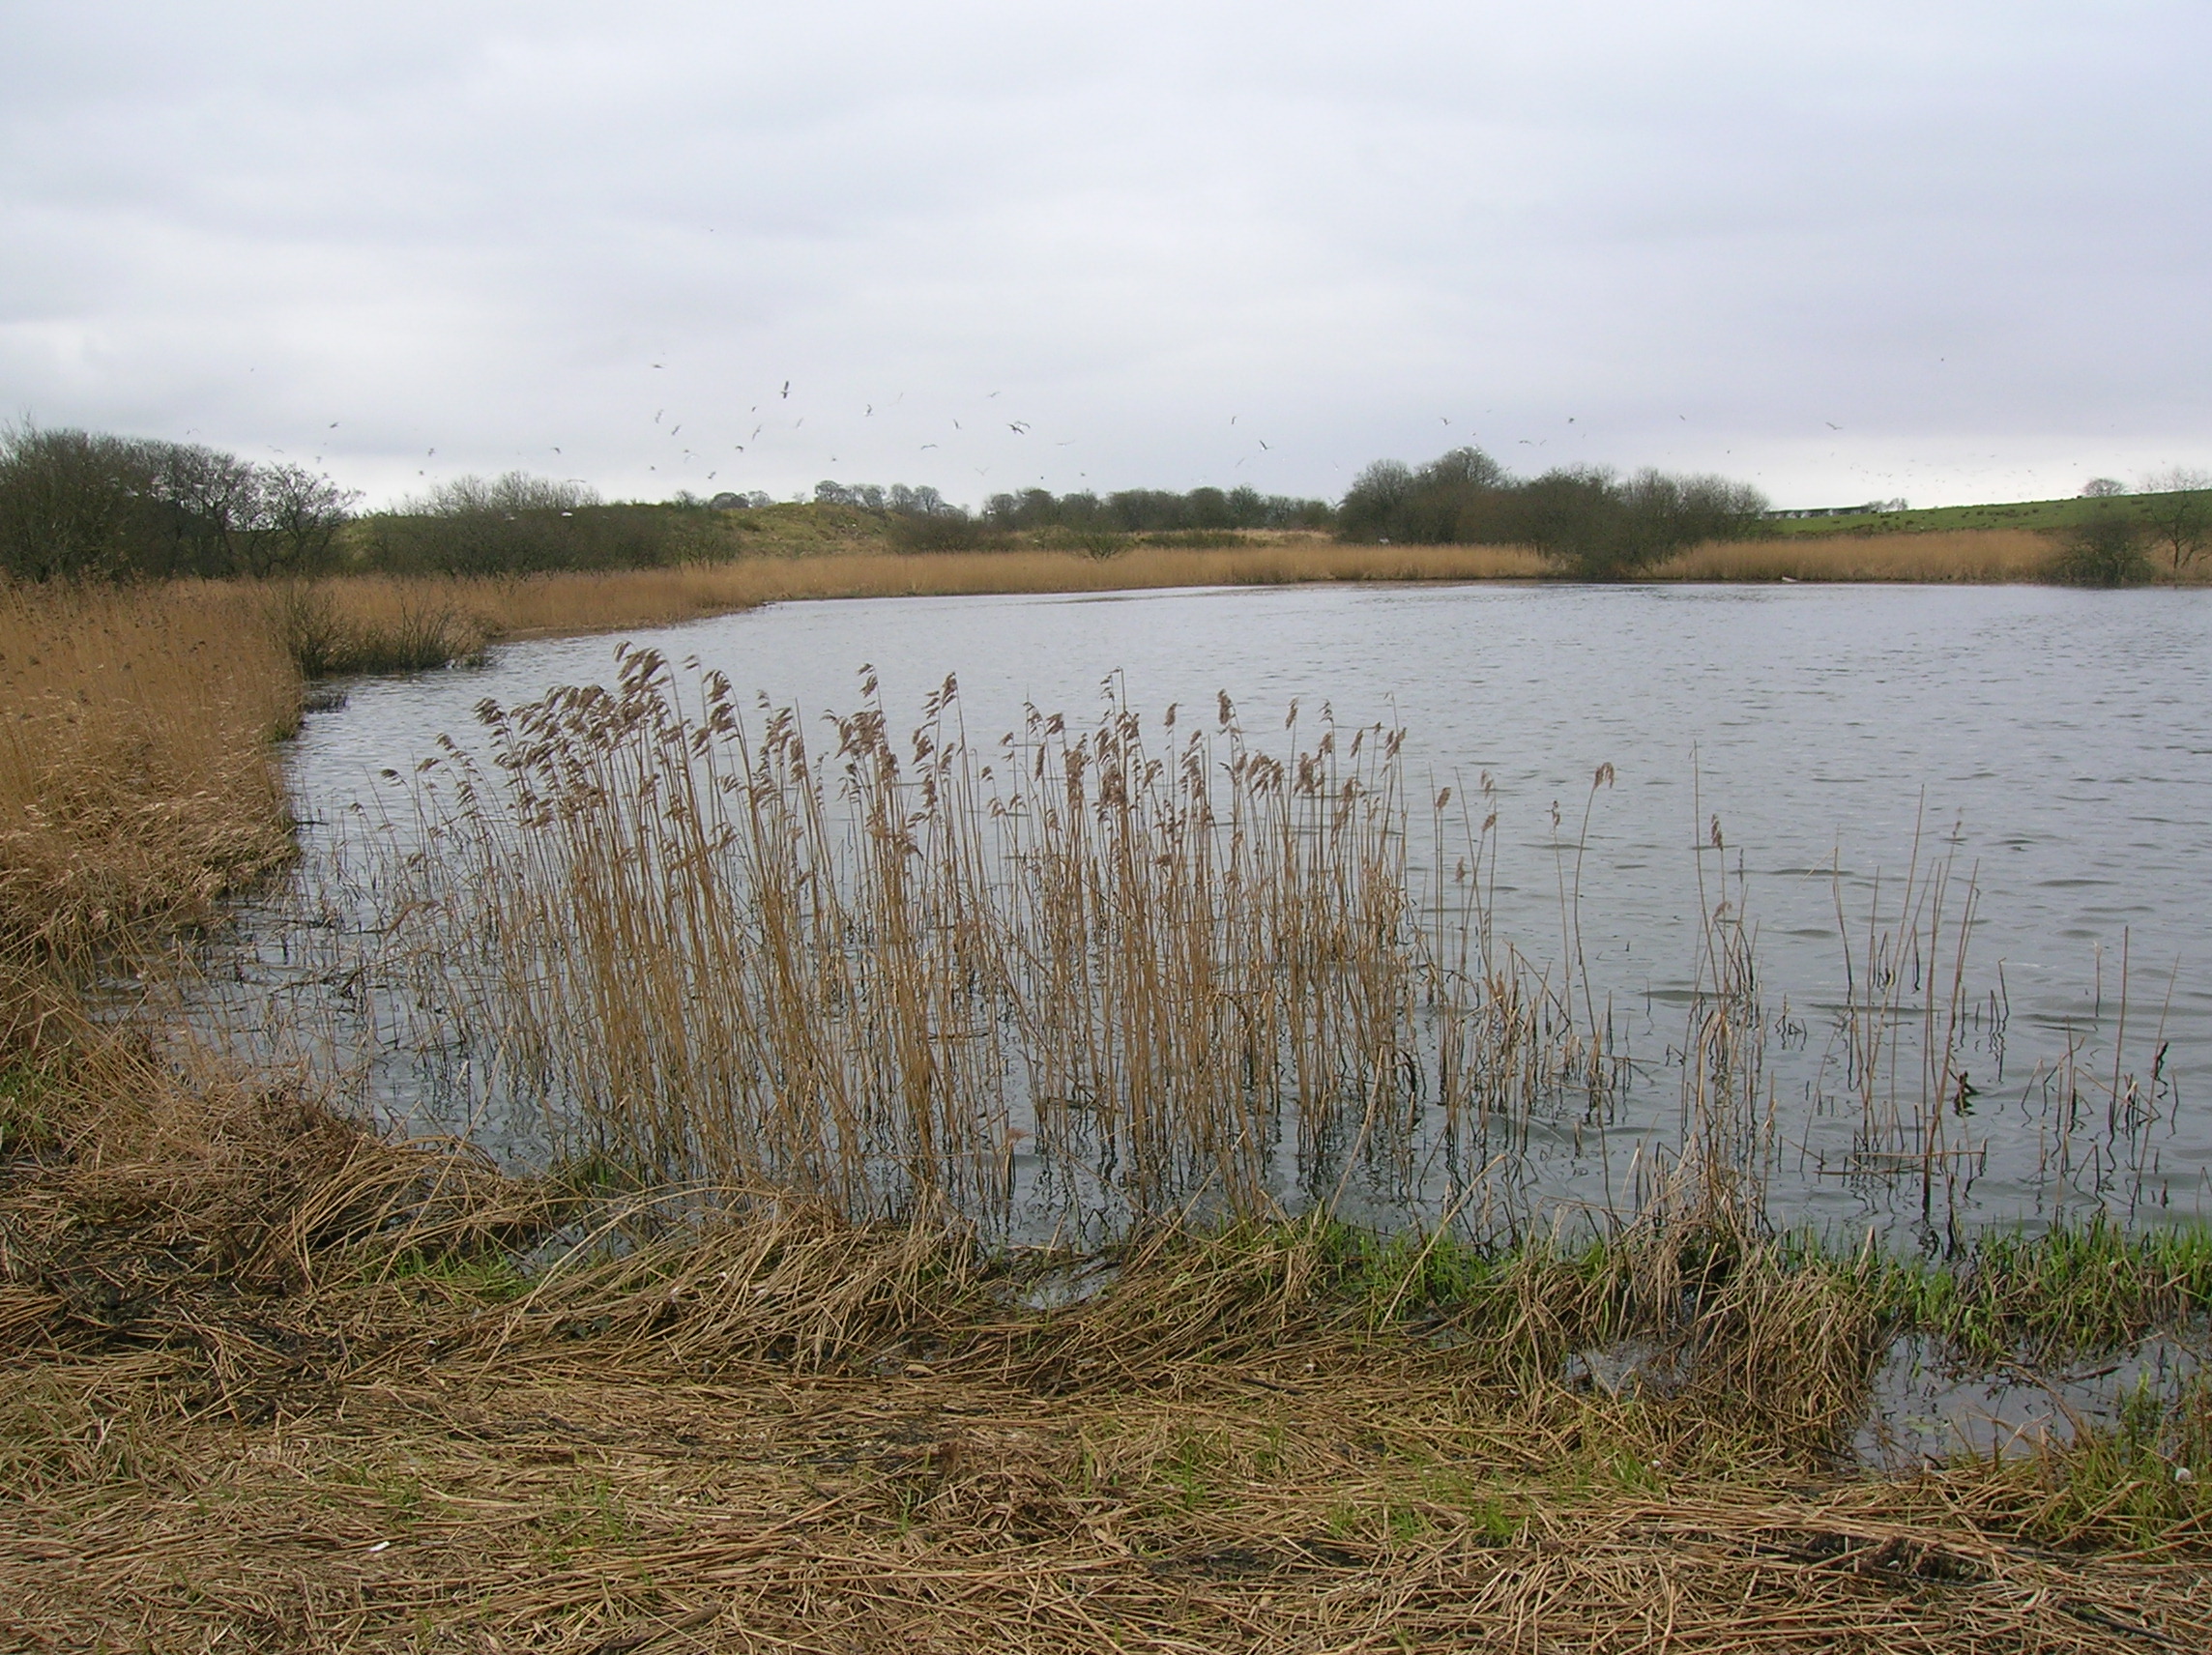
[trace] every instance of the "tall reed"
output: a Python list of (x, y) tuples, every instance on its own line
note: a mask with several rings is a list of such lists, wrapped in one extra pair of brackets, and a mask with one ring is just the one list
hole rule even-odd
[(525, 708), (483, 707), (488, 763), (451, 745), (418, 780), (423, 845), (391, 893), (397, 944), (435, 974), (434, 998), (463, 1006), (470, 1040), (552, 1109), (570, 1145), (624, 1164), (637, 1177), (795, 1188), (856, 1215), (946, 1209), (996, 1221), (1026, 1196), (1109, 1225), (1198, 1205), (1244, 1213), (1334, 1203), (1354, 1177), (1400, 1189), (1478, 1173), (1487, 1142), (1559, 1091), (1602, 1099), (1618, 1071), (1605, 1040), (1556, 984), (1491, 944), (1475, 880), (1486, 825), (1456, 877), (1424, 897), (1408, 872), (1403, 731), (1322, 722), (1302, 742), (1294, 707), (1281, 755), (1250, 738), (1225, 696), (1203, 730), (1175, 707), (1150, 723), (1116, 700), (1090, 729), (1036, 711), (989, 747), (971, 741), (949, 679), (906, 740), (893, 739), (871, 677), (820, 753), (788, 708), (749, 727), (718, 674), (684, 693), (656, 652), (625, 649), (619, 687), (565, 689)]
[(2027, 530), (1958, 530), (1888, 535), (1809, 536), (1702, 544), (1649, 569), (1645, 577), (1658, 580), (1944, 583), (1999, 584), (2046, 580), (2053, 547), (2049, 537)]
[(0, 953), (11, 988), (3, 1039), (33, 1015), (34, 983), (79, 971), (104, 950), (160, 925), (205, 919), (218, 895), (252, 879), (290, 855), (289, 821), (270, 741), (298, 718), (299, 677), (265, 624), (256, 593), (230, 585), (184, 583), (173, 587), (0, 587)]

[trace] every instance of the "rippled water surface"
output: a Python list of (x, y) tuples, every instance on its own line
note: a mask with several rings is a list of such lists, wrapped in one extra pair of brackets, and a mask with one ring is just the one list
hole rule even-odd
[[(1173, 703), (1208, 715), (1226, 691), (1251, 733), (1278, 726), (1295, 701), (1308, 731), (1325, 703), (1340, 723), (1405, 726), (1413, 778), (1495, 793), (1500, 825), (1499, 928), (1539, 959), (1564, 951), (1560, 885), (1598, 765), (1612, 764), (1617, 784), (1595, 795), (1581, 879), (1581, 942), (1643, 1081), (1609, 1131), (1620, 1147), (1668, 1129), (1680, 1103), (1666, 1063), (1680, 1039), (1702, 911), (1739, 871), (1774, 1040), (1777, 1216), (1845, 1232), (1900, 1206), (1898, 1179), (1854, 1153), (1834, 1033), (1850, 954), (1899, 923), (1895, 895), (1948, 859), (1947, 938), (1971, 882), (1978, 898), (1962, 988), (1945, 1002), (1968, 1013), (1962, 1060), (1973, 1089), (1945, 1142), (1965, 1147), (1946, 1199), (1981, 1220), (2045, 1217), (2057, 1204), (2092, 1201), (2140, 1216), (2212, 1208), (2212, 720), (2205, 711), (2212, 594), (1994, 588), (1483, 586), (1206, 590), (1093, 596), (919, 598), (790, 604), (635, 636), (807, 714), (854, 709), (860, 666), (873, 665), (894, 722), (952, 674), (971, 737), (986, 742), (1018, 724), (1025, 705), (1088, 717), (1107, 686), (1150, 719)], [(291, 781), (318, 854), (394, 798), (383, 769), (410, 770), (442, 732), (470, 743), (480, 699), (517, 704), (559, 684), (613, 680), (613, 638), (511, 644), (482, 668), (355, 684), (343, 709), (312, 717), (291, 752)], [(296, 951), (276, 908), (247, 915), (251, 985), (278, 984)], [(1580, 1130), (1562, 1134), (1560, 1199), (1602, 1199)], [(391, 1062), (379, 1069), (384, 1107), (408, 1112), (408, 1081)]]

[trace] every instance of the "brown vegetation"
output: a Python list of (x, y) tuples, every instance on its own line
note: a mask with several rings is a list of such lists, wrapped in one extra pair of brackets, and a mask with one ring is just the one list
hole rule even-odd
[[(1209, 1211), (1271, 1213), (1270, 1176), (1291, 1155), (1315, 1178), (1383, 1162), (1412, 1180), (1423, 1130), (1441, 1129), (1472, 1174), (1487, 1143), (1563, 1092), (1578, 1112), (1599, 1106), (1617, 1077), (1597, 1010), (1490, 940), (1478, 884), (1495, 847), (1481, 800), (1409, 799), (1398, 730), (1312, 718), (1277, 750), (1246, 734), (1229, 699), (1150, 718), (1115, 707), (1088, 729), (1037, 711), (1004, 739), (971, 744), (951, 679), (930, 698), (919, 729), (895, 734), (869, 694), (817, 751), (788, 708), (750, 729), (726, 679), (681, 682), (656, 652), (625, 647), (619, 686), (564, 689), (529, 706), (482, 709), (492, 740), (482, 765), (450, 752), (416, 772), (427, 859), (401, 851), (364, 876), (381, 896), (370, 979), (441, 984), (428, 998), (473, 1048), (501, 1052), (530, 1095), (576, 1102), (562, 1135), (649, 1183), (774, 1184), (854, 1216), (952, 1211), (984, 1225), (1014, 1204), (1017, 1160), (1120, 1219), (1171, 1215), (1203, 1192)], [(1457, 883), (1417, 894), (1406, 866), (1408, 810), (1434, 808), (1464, 870)]]
[(2023, 530), (1979, 530), (1716, 542), (1693, 549), (1650, 569), (1646, 577), (1657, 580), (1948, 583), (1997, 584), (2043, 580), (2052, 555), (2052, 541), (2044, 535)]
[[(282, 1093), (217, 1088), (187, 1095), (141, 1068), (128, 1109), (101, 1108), (0, 1192), (0, 1638), (21, 1649), (253, 1647), (271, 1649), (1235, 1649), (1556, 1647), (1753, 1650), (2200, 1647), (2212, 1632), (2202, 1566), (2212, 1516), (2202, 1492), (2084, 1449), (1883, 1481), (1834, 1475), (1826, 1453), (1873, 1347), (1848, 1277), (1792, 1271), (1779, 1252), (1752, 1250), (1686, 1323), (1667, 1311), (1699, 1276), (1695, 1235), (1662, 1230), (1625, 1240), (1603, 1270), (1529, 1253), (1470, 1299), (1438, 1302), (1403, 1272), (1361, 1286), (1325, 1227), (1156, 1236), (1109, 1263), (1105, 1289), (1056, 1309), (1033, 1308), (1072, 1261), (984, 1255), (946, 1232), (860, 1227), (767, 1196), (703, 1231), (660, 1235), (640, 1209), (626, 1257), (585, 1248), (525, 1279), (502, 1252), (569, 1213), (565, 1191), (503, 1178), (457, 1145), (386, 1145)], [(1579, 1342), (1627, 1329), (1661, 1334), (1684, 1359), (1681, 1382), (1640, 1392), (1571, 1382), (1559, 1359)]]
[[(269, 740), (298, 715), (297, 627), (359, 650), (447, 647), (507, 631), (654, 624), (790, 595), (1161, 584), (1166, 567), (1208, 578), (1471, 578), (1482, 550), (1288, 545), (1158, 554), (777, 560), (786, 588), (748, 566), (480, 583), (346, 581), (309, 589), (161, 588), (0, 593), (0, 1643), (30, 1649), (1160, 1649), (1550, 1647), (1808, 1650), (2202, 1647), (2212, 1639), (2212, 1417), (2200, 1385), (2143, 1437), (1876, 1480), (1837, 1468), (1890, 1314), (1879, 1260), (1806, 1262), (1735, 1224), (1724, 1167), (1690, 1153), (1683, 1198), (1634, 1215), (1609, 1247), (1571, 1259), (1536, 1246), (1442, 1266), (1448, 1248), (1370, 1246), (1324, 1223), (1142, 1228), (1110, 1257), (993, 1252), (959, 1226), (854, 1224), (836, 1183), (734, 1154), (711, 1170), (782, 1186), (725, 1189), (717, 1212), (505, 1176), (466, 1145), (387, 1143), (265, 1077), (182, 1079), (140, 1030), (99, 1031), (65, 1014), (74, 983), (100, 954), (207, 917), (218, 893), (283, 860), (289, 842)], [(1248, 1006), (1278, 1019), (1333, 1005), (1345, 1042), (1284, 1025), (1280, 1050), (1352, 1066), (1410, 978), (1340, 922), (1388, 912), (1299, 902), (1294, 880), (1252, 913), (1252, 948), (1309, 947), (1357, 990)], [(1199, 932), (1145, 926), (1116, 956), (1188, 999), (1220, 970)], [(1625, 1337), (1661, 1350), (1667, 1381), (1640, 1390), (1573, 1379), (1570, 1352)], [(1036, 925), (1115, 924), (1112, 843), (1102, 843)], [(1146, 890), (1179, 901), (1221, 870), (1152, 864)], [(926, 996), (954, 981), (944, 961), (883, 985)], [(689, 1012), (626, 1031), (645, 1058)], [(1126, 1060), (1144, 1016), (1091, 1051)], [(1129, 856), (1175, 852), (1159, 819)], [(1080, 1084), (1144, 1083), (1127, 1065)], [(758, 804), (807, 809), (803, 786)]]
[[(466, 580), (344, 577), (317, 585), (337, 613), (371, 632), (396, 632), (435, 612), (449, 616), (462, 644), (497, 637), (659, 625), (774, 601), (810, 598), (1092, 592), (1320, 582), (1439, 582), (1543, 579), (1547, 567), (1535, 552), (1509, 546), (1346, 544), (1314, 536), (1277, 534), (1220, 547), (1136, 545), (1105, 558), (1038, 548), (932, 554), (834, 550), (804, 556), (751, 557), (668, 568)], [(2048, 579), (2054, 548), (2048, 537), (2027, 531), (1993, 530), (1710, 543), (1650, 567), (1642, 578), (1669, 581), (2016, 583)]]
[(189, 583), (158, 588), (0, 588), (0, 1052), (53, 1003), (51, 975), (83, 968), (98, 951), (164, 926), (204, 920), (218, 896), (283, 861), (290, 853), (288, 822), (271, 740), (298, 716), (300, 680), (263, 619), (260, 595), (251, 588)]

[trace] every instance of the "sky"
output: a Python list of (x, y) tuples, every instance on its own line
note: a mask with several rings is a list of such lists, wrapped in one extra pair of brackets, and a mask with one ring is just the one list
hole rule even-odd
[(1519, 473), (1582, 464), (1725, 473), (1793, 508), (1905, 497), (1916, 506), (2072, 495), (2090, 478), (2212, 466), (2212, 5), (2205, 0), (1520, 3), (947, 0), (944, 3), (216, 4), (0, 0), (0, 420), (190, 441), (317, 465), (377, 506), (465, 473), (579, 478), (612, 498), (810, 491), (816, 480), (928, 484), (970, 504), (999, 490), (1219, 486), (1336, 499), (1367, 463), (1479, 444)]

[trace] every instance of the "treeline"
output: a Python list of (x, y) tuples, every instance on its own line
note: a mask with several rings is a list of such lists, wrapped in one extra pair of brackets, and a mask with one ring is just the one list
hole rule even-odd
[[(1017, 533), (1070, 540), (1103, 552), (1137, 537), (1279, 528), (1327, 529), (1335, 516), (1326, 502), (1264, 495), (1249, 487), (1227, 490), (1208, 486), (1182, 492), (1142, 489), (1120, 491), (1102, 497), (1089, 490), (1057, 495), (1043, 488), (993, 494), (978, 512), (946, 501), (935, 487), (841, 483), (826, 480), (815, 485), (814, 504), (865, 510), (884, 519), (895, 543), (909, 550), (970, 550), (1002, 544)], [(724, 495), (713, 503), (733, 507), (765, 504), (765, 497)]]
[(0, 569), (18, 580), (257, 576), (327, 568), (353, 497), (327, 478), (297, 465), (254, 462), (208, 447), (25, 425), (0, 428)]
[(1145, 534), (1293, 528), (1327, 529), (1335, 517), (1326, 502), (1263, 494), (1247, 486), (1229, 490), (1203, 486), (1184, 493), (1145, 489), (1118, 491), (1102, 498), (1087, 490), (1057, 496), (1042, 488), (992, 495), (983, 509), (986, 520), (1007, 531), (1060, 529), (1138, 535)]
[[(208, 447), (25, 425), (0, 429), (0, 570), (16, 579), (317, 574), (338, 569), (477, 575), (656, 566), (734, 555), (726, 511), (770, 508), (766, 495), (723, 493), (705, 503), (685, 493), (670, 504), (607, 503), (586, 485), (512, 472), (495, 479), (464, 478), (355, 520), (352, 494), (301, 465), (252, 462)], [(1766, 503), (1755, 489), (1717, 478), (1572, 468), (1518, 479), (1480, 450), (1466, 447), (1414, 469), (1389, 460), (1368, 467), (1340, 504), (1237, 489), (999, 492), (974, 512), (926, 486), (818, 483), (813, 505), (872, 515), (894, 545), (912, 551), (975, 550), (1006, 544), (1014, 536), (1108, 557), (1139, 538), (1173, 537), (1185, 543), (1255, 530), (1330, 530), (1351, 542), (1526, 544), (1581, 578), (1618, 578), (1703, 541), (1738, 537), (1761, 522)]]
[(511, 472), (493, 479), (466, 476), (362, 520), (352, 537), (355, 566), (385, 572), (480, 575), (664, 566), (714, 555), (717, 546), (705, 507), (689, 499), (673, 506), (604, 502), (589, 486)]
[(1529, 479), (1517, 479), (1480, 449), (1462, 447), (1415, 470), (1396, 461), (1378, 462), (1362, 473), (1336, 510), (1338, 537), (1364, 542), (1505, 544), (1530, 546), (1563, 570), (1587, 579), (1619, 578), (1705, 541), (1740, 538), (1758, 528), (1768, 503), (1755, 487), (1709, 476), (1676, 477), (1646, 469), (1626, 478), (1600, 468), (1558, 468)]

